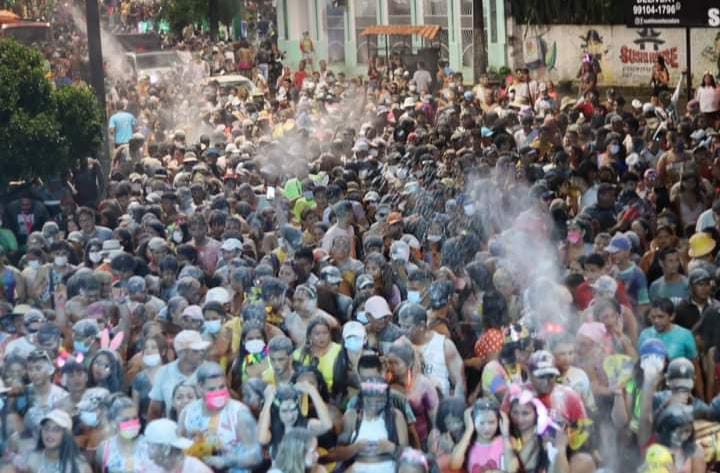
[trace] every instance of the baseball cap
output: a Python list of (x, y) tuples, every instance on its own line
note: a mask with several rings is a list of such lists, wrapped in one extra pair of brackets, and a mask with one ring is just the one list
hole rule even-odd
[(617, 234), (611, 238), (609, 245), (604, 249), (609, 253), (617, 253), (623, 251), (631, 251), (632, 246), (631, 242), (629, 238), (623, 234)]
[(391, 212), (387, 217), (387, 224), (391, 225), (402, 222), (403, 218), (401, 213), (399, 212)]
[(639, 349), (640, 359), (646, 356), (655, 355), (665, 358), (667, 357), (667, 350), (664, 344), (658, 339), (650, 338), (643, 342)]
[(23, 324), (27, 325), (35, 323), (42, 323), (46, 321), (46, 317), (41, 311), (37, 309), (32, 308), (23, 314)]
[(83, 411), (92, 411), (97, 410), (100, 406), (110, 395), (110, 393), (108, 389), (100, 387), (94, 387), (86, 390), (83, 394), (80, 401), (77, 405), (78, 410)]
[(184, 450), (192, 446), (193, 442), (186, 438), (178, 436), (177, 431), (177, 424), (169, 419), (158, 419), (150, 422), (147, 426), (144, 433), (146, 441), (153, 444), (167, 445), (179, 449)]
[(88, 318), (82, 319), (74, 324), (72, 328), (75, 337), (80, 338), (85, 338), (96, 337), (99, 333), (99, 328), (96, 320)]
[(614, 296), (618, 285), (614, 278), (608, 275), (603, 275), (598, 278), (591, 286), (596, 292), (610, 296)]
[(227, 290), (223, 287), (216, 287), (211, 289), (206, 293), (205, 302), (217, 302), (223, 305), (230, 302), (230, 296)]
[(40, 421), (40, 424), (47, 420), (53, 421), (57, 425), (66, 430), (71, 431), (73, 426), (72, 419), (69, 414), (64, 411), (60, 409), (53, 409), (42, 417)]
[(12, 314), (19, 315), (23, 315), (23, 316), (33, 308), (30, 305), (26, 304), (18, 304), (13, 308), (12, 313)]
[(235, 238), (229, 238), (224, 240), (221, 247), (221, 250), (226, 251), (238, 251), (242, 249), (242, 243), (239, 239)]
[(192, 330), (184, 330), (176, 335), (173, 345), (176, 352), (187, 349), (198, 350), (202, 350), (207, 349), (211, 342), (203, 340), (199, 332)]
[(673, 360), (668, 364), (666, 375), (667, 382), (670, 387), (684, 387), (688, 389), (692, 389), (694, 385), (694, 367), (691, 361), (686, 358), (681, 357)]
[(529, 370), (533, 376), (540, 377), (548, 374), (556, 376), (559, 375), (559, 371), (554, 364), (554, 357), (550, 352), (543, 350), (538, 350), (531, 355), (528, 362)]
[(364, 306), (365, 311), (371, 315), (376, 319), (387, 317), (392, 315), (392, 312), (387, 302), (383, 297), (379, 296), (373, 296), (368, 298)]
[(372, 277), (366, 274), (362, 274), (356, 278), (356, 288), (359, 289), (364, 289), (368, 287), (372, 287), (374, 284)]
[(356, 321), (349, 321), (343, 326), (342, 337), (344, 339), (355, 336), (363, 339), (366, 335), (366, 330), (364, 326), (360, 323)]
[(320, 277), (328, 283), (333, 284), (338, 284), (342, 281), (342, 277), (340, 272), (338, 268), (334, 266), (330, 265), (323, 268), (320, 272)]
[(712, 281), (713, 279), (712, 275), (704, 268), (699, 267), (690, 271), (688, 277), (690, 285), (695, 285), (704, 282)]
[(195, 320), (203, 320), (202, 309), (197, 305), (191, 305), (183, 309), (182, 316), (187, 316)]

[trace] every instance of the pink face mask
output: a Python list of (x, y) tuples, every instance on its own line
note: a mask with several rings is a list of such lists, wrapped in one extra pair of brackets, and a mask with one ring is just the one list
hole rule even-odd
[(139, 418), (135, 418), (124, 422), (119, 423), (119, 434), (123, 437), (129, 440), (135, 438), (139, 434), (141, 426)]
[(572, 230), (567, 233), (567, 239), (569, 243), (574, 244), (578, 243), (581, 239), (581, 235), (580, 231), (574, 230)]
[(226, 387), (218, 390), (210, 391), (205, 394), (204, 399), (207, 407), (211, 410), (219, 410), (223, 408), (227, 403), (230, 397), (229, 392)]

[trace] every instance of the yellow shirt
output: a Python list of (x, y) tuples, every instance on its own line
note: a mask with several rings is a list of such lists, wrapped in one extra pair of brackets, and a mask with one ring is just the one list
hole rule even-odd
[[(332, 389), (334, 378), (333, 374), (335, 363), (341, 350), (341, 345), (340, 345), (332, 341), (326, 353), (319, 358), (317, 367), (324, 379), (327, 385), (328, 391), (332, 392)], [(302, 348), (297, 348), (293, 355), (294, 360), (299, 362), (302, 355)], [(311, 364), (312, 357), (310, 355), (306, 355), (304, 360), (302, 360), (302, 366), (308, 366)]]

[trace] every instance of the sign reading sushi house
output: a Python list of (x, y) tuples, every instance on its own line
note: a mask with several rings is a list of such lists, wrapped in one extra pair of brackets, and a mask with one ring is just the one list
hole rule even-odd
[(628, 27), (720, 27), (720, 0), (627, 0), (626, 23)]

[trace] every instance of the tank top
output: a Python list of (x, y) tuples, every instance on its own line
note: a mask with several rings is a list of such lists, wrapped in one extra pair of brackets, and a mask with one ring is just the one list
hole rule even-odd
[(419, 348), (423, 358), (422, 367), (422, 371), (438, 388), (444, 397), (449, 397), (450, 391), (449, 372), (446, 363), (444, 349), (445, 336), (433, 331), (433, 335), (429, 342)]
[(384, 417), (379, 416), (374, 419), (369, 419), (363, 416), (360, 427), (357, 433), (356, 440), (362, 440), (370, 442), (376, 442), (389, 439)]
[(202, 407), (203, 399), (190, 402), (185, 409), (184, 423), (183, 427), (190, 437), (198, 441), (203, 442), (219, 450), (227, 452), (239, 445), (237, 427), (237, 422), (240, 412), (247, 409), (245, 405), (238, 401), (230, 399), (220, 412), (211, 417), (205, 414)]
[(489, 444), (482, 444), (475, 442), (472, 447), (468, 459), (468, 473), (479, 473), (488, 470), (503, 470), (502, 459), (504, 449), (502, 437), (498, 436)]

